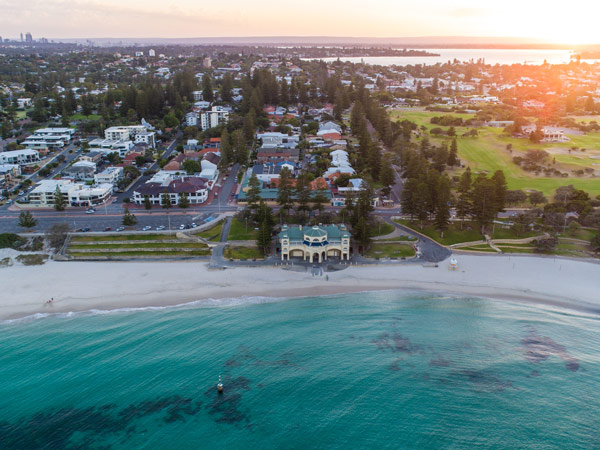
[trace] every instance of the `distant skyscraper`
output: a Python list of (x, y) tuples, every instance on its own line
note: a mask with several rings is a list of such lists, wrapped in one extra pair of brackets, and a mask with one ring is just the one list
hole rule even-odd
[(203, 68), (211, 68), (211, 58), (209, 57), (205, 57), (202, 64), (203, 66)]
[(24, 41), (23, 34), (22, 32), (20, 35), (20, 41), (23, 42)]
[(156, 54), (154, 49), (150, 49), (148, 53), (149, 57), (155, 57)]
[(28, 32), (27, 34), (26, 32), (26, 37), (25, 39), (27, 43), (32, 43), (33, 41), (32, 36), (30, 32)]

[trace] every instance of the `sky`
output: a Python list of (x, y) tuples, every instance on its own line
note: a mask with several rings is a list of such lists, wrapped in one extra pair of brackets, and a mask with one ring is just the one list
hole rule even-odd
[(56, 38), (149, 37), (182, 38), (191, 37), (298, 36), (406, 37), (425, 36), (493, 36), (535, 38), (554, 43), (573, 44), (600, 44), (600, 30), (596, 25), (600, 12), (600, 3), (596, 0), (493, 0), (305, 0), (292, 2), (283, 0), (0, 0), (0, 37), (17, 38), (21, 32), (31, 32), (34, 38)]

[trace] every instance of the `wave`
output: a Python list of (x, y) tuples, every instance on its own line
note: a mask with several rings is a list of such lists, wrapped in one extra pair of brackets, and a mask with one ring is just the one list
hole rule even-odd
[(148, 311), (155, 311), (181, 309), (193, 307), (202, 307), (206, 308), (219, 307), (231, 307), (279, 302), (288, 299), (286, 297), (243, 296), (234, 298), (211, 298), (171, 305), (155, 306), (127, 307), (111, 309), (94, 309), (78, 311), (43, 313), (37, 313), (13, 319), (7, 319), (0, 321), (0, 325), (8, 325), (18, 323), (28, 322), (48, 318), (56, 318), (63, 319), (76, 317), (128, 313)]

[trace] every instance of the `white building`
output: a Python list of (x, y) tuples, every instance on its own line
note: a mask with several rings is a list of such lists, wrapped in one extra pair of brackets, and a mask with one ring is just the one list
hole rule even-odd
[(38, 151), (30, 149), (23, 149), (17, 150), (4, 152), (0, 152), (0, 165), (8, 164), (27, 165), (35, 163), (39, 161), (39, 155)]
[(55, 196), (58, 189), (68, 206), (88, 206), (97, 205), (102, 203), (109, 199), (113, 191), (113, 186), (110, 184), (101, 184), (94, 186), (89, 186), (83, 183), (78, 183), (71, 180), (43, 180), (30, 192), (29, 197), (30, 204), (43, 207), (52, 207), (55, 202)]
[(148, 53), (149, 57), (155, 57), (156, 55), (155, 51), (154, 49), (150, 49)]
[(201, 127), (203, 131), (212, 128), (216, 127), (222, 123), (226, 123), (229, 118), (229, 111), (224, 110), (220, 107), (216, 106), (212, 110), (201, 113), (199, 118), (200, 120)]
[(139, 133), (138, 132), (135, 136), (135, 142), (136, 144), (141, 143), (146, 145), (150, 148), (156, 148), (155, 132), (147, 131)]
[(124, 141), (118, 140), (102, 139), (98, 138), (100, 139), (95, 139), (89, 142), (90, 149), (101, 152), (106, 155), (113, 153), (118, 153), (121, 158), (125, 157), (131, 152), (134, 147), (134, 143), (130, 140)]
[(44, 149), (56, 149), (64, 147), (69, 142), (70, 142), (75, 132), (75, 129), (67, 128), (44, 128), (33, 131), (35, 132), (26, 138), (27, 139), (21, 143), (29, 149), (39, 150)]
[(284, 225), (278, 237), (281, 247), (281, 257), (282, 261), (294, 257), (298, 257), (311, 262), (323, 262), (331, 257), (348, 260), (350, 256), (350, 242), (351, 236), (344, 225), (331, 225), (307, 227), (298, 226), (290, 227)]
[(103, 171), (95, 175), (94, 180), (96, 184), (110, 184), (116, 186), (120, 180), (124, 178), (124, 169), (121, 167), (108, 167)]
[(143, 143), (147, 145), (151, 148), (155, 148), (156, 145), (155, 132), (148, 131), (145, 125), (135, 125), (133, 126), (123, 126), (111, 127), (105, 130), (105, 138), (110, 140), (119, 141), (128, 141), (133, 140), (137, 143)]
[(203, 100), (203, 96), (202, 91), (193, 91), (192, 93), (194, 101), (201, 101)]
[(24, 109), (28, 107), (31, 107), (33, 102), (31, 98), (18, 98), (17, 101), (17, 105), (19, 109)]
[(198, 124), (199, 114), (195, 112), (190, 112), (185, 115), (186, 126), (197, 126)]

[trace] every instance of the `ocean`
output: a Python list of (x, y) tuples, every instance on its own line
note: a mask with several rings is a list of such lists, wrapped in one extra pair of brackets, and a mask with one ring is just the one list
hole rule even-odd
[[(0, 449), (244, 449), (249, 448), (314, 449), (469, 449), (600, 449), (600, 348), (599, 317), (550, 307), (422, 292), (387, 291), (382, 292), (280, 300), (253, 298), (196, 303), (179, 307), (67, 314), (0, 323)], [(221, 374), (225, 392), (219, 395), (215, 387)]]
[[(549, 64), (569, 64), (572, 51), (568, 50), (542, 49), (423, 49), (431, 53), (437, 54), (441, 56), (418, 56), (396, 57), (379, 56), (351, 57), (339, 57), (341, 61), (356, 63), (363, 63), (386, 66), (397, 65), (401, 66), (422, 64), (427, 65), (443, 64), (456, 59), (462, 62), (474, 61), (483, 58), (486, 64), (518, 64), (539, 65), (545, 62)], [(314, 58), (329, 62), (337, 61), (337, 56), (327, 58)], [(590, 64), (599, 63), (600, 60), (581, 60)]]

